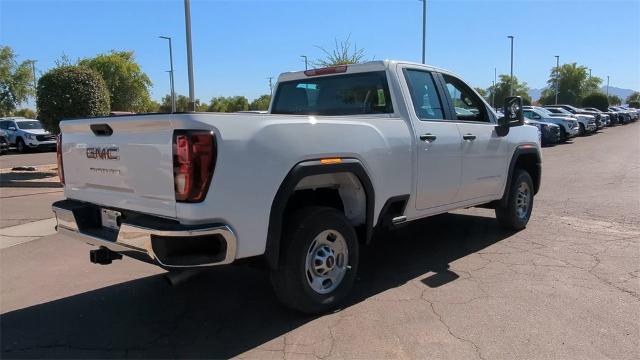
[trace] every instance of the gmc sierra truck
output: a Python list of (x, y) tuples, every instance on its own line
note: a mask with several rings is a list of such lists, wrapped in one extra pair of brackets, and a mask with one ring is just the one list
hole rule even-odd
[(98, 247), (90, 252), (90, 261), (105, 265), (125, 255), (161, 266), (169, 271), (229, 264), (240, 259), (263, 257), (270, 270), (274, 291), (283, 303), (305, 313), (321, 313), (337, 307), (351, 289), (358, 271), (359, 247), (370, 243), (375, 234), (421, 218), (472, 206), (493, 207), (500, 225), (516, 231), (526, 227), (541, 180), (541, 154), (537, 128), (523, 124), (522, 99), (515, 97), (505, 99), (504, 116), (499, 118), (486, 101), (457, 76), (445, 70), (409, 62), (379, 61), (281, 74), (267, 114), (174, 113), (92, 118), (62, 121), (58, 147), (59, 172), (66, 199), (53, 204), (59, 232)]

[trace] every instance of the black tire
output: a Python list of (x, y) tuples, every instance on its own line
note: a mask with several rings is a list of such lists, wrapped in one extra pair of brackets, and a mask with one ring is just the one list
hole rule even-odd
[[(512, 181), (509, 185), (508, 198), (505, 207), (499, 205), (495, 209), (496, 217), (502, 228), (509, 230), (521, 230), (525, 228), (530, 218), (533, 206), (534, 196), (534, 188), (532, 179), (528, 172), (520, 169), (516, 169)], [(522, 198), (518, 195), (523, 186), (528, 190), (528, 199), (526, 209), (522, 207)]]
[(27, 148), (22, 138), (17, 138), (16, 143), (16, 148), (17, 152), (22, 153), (23, 153), (27, 152)]
[[(282, 303), (291, 308), (307, 314), (314, 314), (323, 313), (337, 308), (350, 291), (355, 281), (359, 260), (359, 246), (355, 230), (342, 213), (334, 208), (326, 207), (308, 207), (295, 212), (287, 222), (283, 233), (281, 259), (279, 267), (271, 272), (271, 280), (275, 293)], [(346, 264), (342, 259), (343, 268), (347, 268), (341, 280), (336, 282), (336, 287), (330, 292), (322, 294), (312, 288), (308, 279), (313, 277), (310, 268), (308, 274), (306, 265), (308, 260), (313, 258), (312, 252), (317, 245), (316, 237), (329, 230), (339, 233), (346, 244), (348, 252)], [(326, 241), (335, 241), (330, 239), (329, 234)], [(336, 256), (334, 264), (338, 263)]]
[(580, 136), (584, 136), (586, 133), (586, 129), (584, 125), (585, 124), (580, 123), (579, 126), (579, 134)]

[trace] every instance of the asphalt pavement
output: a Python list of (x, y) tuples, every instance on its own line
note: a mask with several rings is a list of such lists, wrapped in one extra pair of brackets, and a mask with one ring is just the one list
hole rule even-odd
[[(468, 209), (427, 219), (392, 234), (363, 250), (360, 273), (353, 294), (342, 311), (319, 317), (303, 316), (279, 305), (271, 289), (267, 272), (258, 267), (246, 265), (214, 268), (172, 287), (160, 269), (127, 258), (105, 267), (88, 263), (89, 246), (58, 235), (43, 236), (0, 249), (0, 338), (2, 358), (78, 358), (131, 357), (154, 358), (277, 358), (368, 359), (391, 358), (472, 359), (639, 359), (640, 351), (640, 122), (613, 128), (543, 150), (543, 181), (528, 228), (516, 234), (500, 230), (490, 209)], [(9, 218), (28, 219), (41, 226), (51, 202), (62, 196), (59, 188), (3, 188), (1, 215), (5, 233), (15, 229)]]

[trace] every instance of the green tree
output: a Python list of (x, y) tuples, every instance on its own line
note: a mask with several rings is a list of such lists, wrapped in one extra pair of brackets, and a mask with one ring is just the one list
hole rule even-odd
[(351, 44), (350, 34), (345, 40), (334, 39), (334, 48), (330, 50), (320, 46), (315, 46), (324, 53), (324, 57), (316, 59), (311, 62), (315, 67), (327, 67), (350, 64), (360, 63), (364, 59), (365, 51), (363, 48), (358, 48), (355, 44)]
[[(176, 112), (190, 112), (188, 105), (189, 105), (189, 99), (187, 96), (176, 94)], [(164, 113), (170, 113), (172, 108), (171, 97), (170, 94), (164, 96), (161, 101), (158, 111)], [(195, 102), (196, 107), (200, 112), (202, 106), (199, 99), (196, 99)]]
[(149, 93), (152, 83), (148, 76), (142, 71), (139, 65), (135, 60), (134, 51), (112, 51), (107, 54), (100, 54), (92, 58), (83, 59), (79, 61), (79, 65), (86, 66), (96, 71), (101, 75), (105, 82), (110, 95), (111, 110), (116, 111), (147, 112), (150, 104), (150, 98)]
[(212, 112), (228, 112), (229, 104), (227, 99), (228, 98), (220, 96), (222, 97), (216, 97), (212, 98), (209, 105), (207, 109), (207, 111)]
[(249, 103), (246, 97), (242, 96), (234, 96), (230, 97), (216, 97), (212, 98), (208, 107), (206, 111), (215, 112), (230, 112), (247, 111), (249, 108)]
[(499, 107), (503, 104), (505, 98), (510, 96), (510, 91), (512, 80), (513, 82), (513, 92), (515, 96), (521, 96), (525, 105), (531, 104), (531, 99), (528, 94), (529, 88), (526, 82), (519, 82), (516, 76), (511, 79), (510, 75), (506, 74), (501, 74), (499, 77), (498, 82), (487, 89), (486, 93), (492, 94), (495, 90), (495, 98), (496, 106)]
[(38, 117), (37, 116), (36, 112), (31, 109), (27, 108), (22, 108), (24, 109), (21, 109), (14, 111), (12, 115), (15, 116), (19, 116), (30, 119), (35, 119)]
[(11, 115), (16, 108), (26, 101), (28, 97), (34, 94), (34, 90), (32, 85), (33, 79), (31, 64), (28, 60), (18, 64), (16, 56), (11, 48), (7, 46), (0, 46), (0, 116), (4, 116)]
[(582, 107), (593, 107), (606, 112), (609, 105), (609, 101), (606, 95), (602, 93), (598, 92), (593, 93), (586, 96), (582, 99)]
[(626, 98), (625, 102), (629, 104), (632, 102), (640, 102), (640, 92), (636, 92), (638, 91), (634, 92)]
[(253, 100), (249, 105), (249, 109), (252, 110), (258, 110), (262, 111), (267, 110), (270, 104), (271, 99), (271, 95), (267, 94), (263, 95), (262, 95), (256, 99)]
[(629, 107), (637, 109), (640, 109), (640, 101), (636, 100), (630, 100), (632, 101), (628, 101), (628, 103)]
[(597, 77), (590, 77), (586, 66), (580, 66), (575, 63), (561, 65), (556, 76), (556, 67), (552, 68), (550, 72), (550, 76), (547, 82), (548, 86), (541, 94), (540, 103), (546, 105), (555, 103), (556, 87), (556, 78), (558, 81), (559, 90), (558, 95), (558, 103), (578, 106), (582, 102), (582, 98), (592, 93), (599, 91), (599, 87), (603, 80)]
[(46, 73), (39, 79), (37, 87), (37, 99), (38, 117), (47, 129), (55, 133), (59, 132), (59, 122), (63, 119), (93, 116), (101, 116), (108, 115), (110, 110), (109, 94), (104, 81), (100, 75), (92, 69), (82, 66), (66, 66), (52, 69)]
[(619, 97), (615, 95), (609, 95), (608, 100), (611, 105), (618, 105), (622, 104), (622, 99)]

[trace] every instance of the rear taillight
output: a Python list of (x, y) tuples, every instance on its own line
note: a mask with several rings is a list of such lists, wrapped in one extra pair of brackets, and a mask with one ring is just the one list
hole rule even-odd
[(176, 131), (174, 134), (173, 149), (173, 159), (174, 177), (175, 197), (176, 201), (185, 202), (200, 202), (204, 200), (211, 181), (217, 154), (215, 141), (213, 133), (209, 131)]
[(63, 185), (65, 184), (64, 177), (63, 161), (62, 156), (62, 135), (58, 134), (56, 138), (56, 142), (57, 164), (57, 170), (59, 178), (60, 183)]

